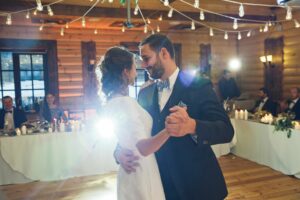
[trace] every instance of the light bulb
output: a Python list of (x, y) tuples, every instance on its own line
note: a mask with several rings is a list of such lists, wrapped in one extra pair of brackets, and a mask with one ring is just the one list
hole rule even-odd
[(193, 20), (191, 23), (191, 30), (195, 30), (195, 24)]
[(29, 19), (30, 17), (30, 12), (28, 11), (27, 10), (26, 19)]
[(125, 30), (125, 26), (123, 25), (121, 30), (124, 34)]
[(214, 33), (212, 28), (209, 29), (209, 34), (210, 36), (214, 36)]
[(147, 18), (147, 23), (150, 24), (151, 24), (151, 22), (149, 18)]
[(229, 33), (225, 32), (224, 37), (225, 40), (228, 40), (228, 34)]
[(173, 14), (173, 8), (171, 8), (168, 13), (168, 17), (171, 18)]
[(272, 22), (270, 20), (268, 23), (269, 28), (270, 27), (272, 26)]
[(60, 35), (63, 36), (64, 36), (64, 28), (61, 28)]
[(202, 9), (200, 12), (200, 18), (199, 16), (200, 20), (205, 20), (205, 18), (204, 11)]
[(35, 15), (37, 15), (37, 10), (36, 10), (32, 13)]
[(42, 24), (39, 28), (39, 31), (42, 31), (43, 30), (43, 26)]
[(113, 0), (108, 0), (109, 3), (113, 3)]
[(266, 23), (264, 27), (263, 33), (264, 32), (268, 32), (269, 28), (268, 30), (268, 23)]
[(8, 14), (7, 16), (6, 23), (7, 25), (11, 25), (12, 23), (12, 18), (11, 14)]
[(97, 33), (98, 35), (98, 30), (96, 28), (94, 31), (95, 36)]
[(242, 38), (241, 34), (242, 33), (238, 32), (238, 40), (241, 40)]
[(144, 33), (146, 34), (148, 32), (148, 28), (146, 24), (144, 27)]
[(138, 3), (135, 7), (134, 11), (134, 15), (138, 15), (139, 8)]
[(164, 0), (164, 6), (169, 6), (169, 0)]
[(295, 19), (294, 20), (295, 28), (299, 28), (300, 26), (299, 22)]
[(160, 21), (164, 20), (163, 19), (162, 14), (159, 15), (161, 16), (157, 19)]
[(194, 5), (195, 8), (199, 8), (199, 0), (195, 0)]
[(69, 23), (65, 23), (67, 24), (65, 26), (67, 30), (69, 27)]
[(82, 27), (86, 27), (86, 24), (85, 17), (82, 17)]
[(48, 14), (49, 16), (53, 16), (54, 14), (49, 4), (47, 7)]
[(157, 24), (157, 29), (155, 30), (159, 33), (160, 32), (160, 28)]
[(247, 33), (247, 37), (250, 37), (251, 35), (251, 30)]
[(237, 19), (234, 19), (233, 28), (234, 29), (236, 29), (234, 30), (238, 29), (238, 24)]
[(37, 10), (39, 11), (43, 11), (43, 6), (41, 2), (41, 0), (36, 0), (37, 6)]
[(260, 26), (259, 32), (263, 32), (262, 26), (261, 28)]
[(239, 11), (239, 16), (242, 17), (245, 15), (243, 4), (240, 4)]
[(289, 6), (287, 6), (287, 9), (286, 20), (291, 20), (292, 18), (292, 8)]

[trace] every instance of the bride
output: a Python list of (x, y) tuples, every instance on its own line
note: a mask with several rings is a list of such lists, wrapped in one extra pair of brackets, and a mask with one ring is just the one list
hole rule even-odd
[(164, 200), (165, 197), (156, 160), (154, 154), (168, 139), (170, 137), (166, 130), (163, 130), (151, 138), (152, 120), (151, 115), (140, 106), (136, 100), (128, 96), (128, 86), (133, 84), (136, 76), (136, 69), (134, 55), (126, 49), (119, 47), (113, 47), (107, 51), (101, 64), (100, 68), (102, 75), (101, 82), (102, 86), (102, 90), (105, 94), (108, 100), (107, 104), (104, 107), (105, 116), (113, 120), (115, 129), (113, 129), (118, 139), (118, 143), (120, 147), (132, 150), (136, 154), (140, 157), (138, 166), (135, 173), (128, 174), (122, 167), (119, 168), (117, 182), (118, 182), (117, 191), (118, 200)]

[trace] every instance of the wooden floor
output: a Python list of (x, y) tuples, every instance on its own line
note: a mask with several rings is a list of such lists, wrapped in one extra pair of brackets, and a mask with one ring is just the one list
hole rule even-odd
[[(220, 158), (219, 161), (223, 171), (227, 184), (229, 192), (228, 200), (300, 200), (300, 180), (289, 176), (284, 175), (267, 167), (236, 157), (232, 155), (228, 155)], [(67, 200), (112, 200), (116, 199), (116, 174), (111, 174), (68, 179), (64, 181), (50, 182), (35, 182), (26, 184), (14, 185), (0, 186), (0, 200)]]

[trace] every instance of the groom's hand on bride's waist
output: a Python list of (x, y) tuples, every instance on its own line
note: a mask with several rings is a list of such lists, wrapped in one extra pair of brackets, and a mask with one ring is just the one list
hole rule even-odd
[(119, 146), (116, 150), (115, 153), (115, 157), (117, 161), (121, 166), (127, 173), (131, 173), (136, 171), (136, 167), (139, 166), (138, 159), (139, 161), (139, 157), (135, 155), (134, 154), (131, 150), (123, 148)]

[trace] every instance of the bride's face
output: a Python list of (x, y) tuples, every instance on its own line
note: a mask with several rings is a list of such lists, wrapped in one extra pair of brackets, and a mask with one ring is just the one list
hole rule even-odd
[(133, 63), (130, 70), (125, 70), (125, 75), (127, 76), (128, 84), (129, 85), (134, 85), (136, 76), (137, 74), (136, 70), (136, 66), (135, 59), (133, 59)]

